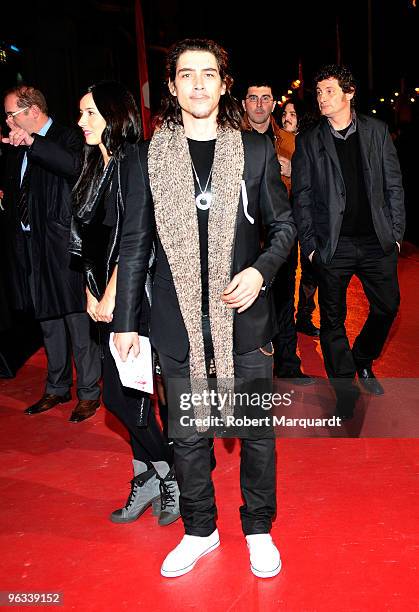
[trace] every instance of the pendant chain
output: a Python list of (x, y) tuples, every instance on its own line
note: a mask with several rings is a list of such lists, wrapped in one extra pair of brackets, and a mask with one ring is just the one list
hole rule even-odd
[(193, 169), (198, 186), (201, 192), (201, 195), (207, 192), (207, 190), (211, 177), (213, 169), (214, 163), (213, 161), (208, 178), (204, 189), (202, 189), (200, 181), (192, 159), (191, 158), (192, 169)]

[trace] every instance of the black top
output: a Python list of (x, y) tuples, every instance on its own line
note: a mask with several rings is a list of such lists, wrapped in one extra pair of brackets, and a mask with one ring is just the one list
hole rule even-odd
[[(341, 168), (346, 190), (346, 203), (340, 235), (345, 236), (370, 235), (375, 235), (371, 212), (370, 204), (367, 196), (363, 172), (358, 131), (345, 138), (347, 139), (333, 138), (335, 145)], [(348, 127), (338, 132), (344, 137), (349, 128)]]
[[(208, 222), (209, 210), (202, 210), (197, 207), (198, 227), (199, 231), (201, 272), (202, 300), (202, 314), (209, 315), (208, 263)], [(203, 141), (199, 141), (188, 139), (189, 151), (202, 188), (204, 191), (212, 166), (214, 157), (215, 145), (216, 140)], [(195, 187), (195, 196), (198, 196), (201, 191), (193, 171)], [(210, 179), (207, 190), (211, 191), (211, 181)]]

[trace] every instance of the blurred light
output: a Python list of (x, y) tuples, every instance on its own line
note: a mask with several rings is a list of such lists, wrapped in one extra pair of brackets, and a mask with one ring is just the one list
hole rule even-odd
[(390, 102), (393, 103), (394, 103), (394, 99), (391, 99)]
[(380, 102), (384, 102), (386, 100), (384, 98), (380, 98)]
[(284, 102), (288, 99), (287, 98), (284, 94), (281, 98), (281, 101)]
[(288, 94), (292, 94), (293, 93), (291, 89), (290, 88), (287, 92)]
[(301, 84), (301, 82), (298, 78), (295, 82), (299, 85)]
[(373, 114), (376, 114), (377, 112), (374, 108), (372, 111)]
[(10, 49), (13, 51), (17, 52), (21, 52), (19, 51), (21, 50), (14, 45), (10, 45)]
[(395, 92), (394, 94), (397, 98), (399, 96), (399, 92)]
[(415, 102), (415, 98), (411, 97), (413, 98), (410, 98), (411, 103), (412, 102)]
[(416, 89), (415, 87), (415, 92), (418, 93), (419, 93), (419, 87), (417, 87)]

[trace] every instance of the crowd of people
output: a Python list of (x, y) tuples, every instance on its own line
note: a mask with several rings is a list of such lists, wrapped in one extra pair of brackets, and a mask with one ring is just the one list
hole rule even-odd
[[(172, 578), (191, 571), (199, 559), (219, 547), (214, 489), (211, 476), (215, 463), (213, 440), (199, 427), (184, 437), (171, 437), (168, 421), (178, 407), (179, 395), (170, 392), (172, 380), (188, 381), (188, 389), (199, 389), (199, 381), (264, 380), (264, 391), (272, 391), (273, 374), (297, 385), (311, 385), (315, 379), (302, 371), (297, 351), (297, 331), (319, 339), (328, 376), (336, 394), (336, 414), (343, 419), (352, 418), (361, 387), (375, 395), (385, 393), (371, 366), (379, 356), (399, 307), (397, 260), (404, 232), (403, 190), (397, 155), (385, 124), (355, 111), (356, 83), (345, 66), (325, 65), (315, 77), (319, 119), (306, 112), (297, 98), (283, 104), (279, 122), (274, 118), (275, 98), (271, 83), (256, 78), (248, 83), (240, 104), (232, 95), (227, 52), (211, 40), (188, 39), (171, 46), (166, 63), (167, 88), (150, 142), (142, 142), (140, 117), (133, 96), (122, 84), (109, 81), (92, 84), (81, 98), (78, 127), (64, 128), (49, 116), (44, 94), (32, 86), (17, 86), (5, 93), (4, 104), (9, 134), (1, 139), (8, 149), (3, 182), (2, 214), (6, 218), (10, 297), (15, 309), (30, 312), (40, 322), (47, 359), (47, 377), (44, 395), (24, 411), (35, 416), (71, 399), (73, 356), (77, 374), (78, 402), (69, 419), (75, 424), (93, 416), (100, 405), (100, 378), (103, 385), (103, 404), (126, 426), (132, 446), (133, 477), (127, 503), (109, 516), (114, 523), (134, 522), (150, 505), (161, 526), (182, 518), (185, 534), (178, 546), (165, 557), (160, 573)], [(253, 574), (264, 579), (280, 572), (281, 556), (270, 535), (276, 508), (275, 441), (272, 428), (241, 438), (240, 483), (243, 500), (240, 516)], [(161, 373), (157, 418), (155, 404), (148, 394), (122, 386), (109, 344), (110, 333), (122, 361), (141, 352), (139, 336), (149, 336)], [(353, 275), (359, 276), (370, 306), (368, 318), (351, 348), (345, 331), (346, 291)], [(296, 318), (294, 298), (299, 250), (302, 271)], [(317, 290), (320, 309), (320, 330), (312, 321)], [(194, 409), (197, 420), (208, 415), (203, 407)]]

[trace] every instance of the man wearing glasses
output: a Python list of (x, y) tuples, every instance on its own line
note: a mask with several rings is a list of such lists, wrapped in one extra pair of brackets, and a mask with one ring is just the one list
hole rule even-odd
[[(307, 385), (314, 383), (313, 379), (302, 372), (301, 367), (301, 362), (297, 354), (297, 335), (294, 317), (295, 274), (298, 256), (297, 246), (295, 244), (286, 262), (279, 270), (273, 287), (273, 291), (275, 296), (276, 310), (279, 326), (279, 332), (273, 341), (275, 351), (274, 358), (274, 369), (276, 377), (292, 379), (294, 384)], [(281, 170), (281, 178), (290, 194), (291, 159), (295, 137), (277, 124), (273, 115), (276, 104), (272, 91), (271, 85), (265, 81), (251, 81), (248, 86), (242, 103), (245, 113), (243, 124), (244, 130), (254, 130), (262, 134), (269, 136), (274, 146)]]
[(33, 312), (41, 324), (48, 365), (48, 372), (45, 391), (41, 399), (26, 409), (24, 413), (32, 415), (44, 412), (71, 399), (72, 371), (71, 353), (73, 352), (77, 373), (78, 403), (70, 418), (71, 422), (79, 422), (93, 415), (100, 404), (99, 395), (100, 361), (97, 346), (90, 337), (89, 318), (85, 311), (82, 273), (72, 269), (68, 247), (71, 212), (71, 189), (79, 174), (81, 162), (82, 140), (76, 130), (61, 127), (49, 117), (45, 98), (39, 90), (26, 86), (19, 86), (6, 92), (4, 100), (6, 121), (11, 133), (1, 141), (8, 145), (3, 205), (9, 230), (7, 234), (8, 265), (12, 290), (11, 300), (16, 310)]

